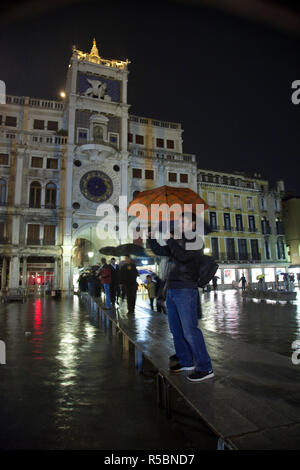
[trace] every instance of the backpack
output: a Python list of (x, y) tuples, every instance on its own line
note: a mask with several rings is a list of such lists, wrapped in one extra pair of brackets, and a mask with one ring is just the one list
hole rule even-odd
[(219, 267), (214, 258), (210, 256), (205, 255), (201, 255), (199, 259), (198, 278), (197, 282), (198, 286), (202, 288), (203, 287), (207, 285), (212, 279), (216, 273)]

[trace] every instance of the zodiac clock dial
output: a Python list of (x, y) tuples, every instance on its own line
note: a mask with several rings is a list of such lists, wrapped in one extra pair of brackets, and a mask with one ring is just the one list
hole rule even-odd
[(102, 171), (90, 171), (83, 175), (80, 181), (80, 190), (84, 197), (93, 202), (98, 203), (104, 202), (110, 198), (113, 192), (113, 184), (111, 178)]

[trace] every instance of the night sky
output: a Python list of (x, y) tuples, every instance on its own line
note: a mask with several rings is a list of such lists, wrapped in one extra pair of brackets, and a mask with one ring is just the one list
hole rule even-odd
[[(291, 83), (300, 78), (300, 34), (262, 20), (248, 19), (229, 10), (208, 6), (207, 2), (162, 0), (158, 2), (140, 1), (63, 1), (54, 0), (50, 3), (30, 1), (24, 9), (24, 3), (14, 2), (14, 7), (2, 13), (2, 24), (0, 30), (0, 78), (6, 82), (8, 94), (59, 100), (58, 92), (64, 88), (67, 67), (74, 43), (80, 50), (89, 51), (95, 36), (100, 55), (105, 58), (126, 59), (131, 60), (128, 91), (128, 100), (131, 114), (183, 123), (184, 152), (196, 154), (201, 168), (230, 171), (259, 172), (272, 183), (281, 178), (285, 181), (287, 190), (300, 194), (299, 179), (300, 105), (296, 106), (291, 103)], [(294, 18), (300, 20), (300, 13), (294, 9)]]

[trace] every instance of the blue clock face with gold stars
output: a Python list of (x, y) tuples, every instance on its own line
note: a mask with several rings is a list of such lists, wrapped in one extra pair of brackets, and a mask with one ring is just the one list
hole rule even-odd
[(93, 202), (98, 203), (104, 202), (110, 198), (113, 192), (113, 184), (111, 178), (102, 171), (89, 171), (81, 178), (80, 183), (80, 190), (83, 195), (89, 200)]

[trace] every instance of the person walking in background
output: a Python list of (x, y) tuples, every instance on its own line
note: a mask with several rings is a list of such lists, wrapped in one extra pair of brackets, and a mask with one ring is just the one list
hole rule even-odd
[(244, 273), (243, 273), (239, 281), (240, 282), (242, 282), (242, 290), (245, 291), (246, 285), (246, 277), (244, 275)]
[(111, 279), (110, 290), (111, 302), (114, 307), (116, 301), (118, 305), (118, 300), (120, 293), (120, 282), (119, 271), (119, 267), (116, 263), (116, 262), (115, 258), (111, 258), (110, 264), (111, 268)]
[(128, 313), (130, 314), (134, 313), (136, 300), (137, 288), (137, 282), (136, 280), (139, 275), (136, 265), (132, 262), (131, 258), (128, 254), (125, 258), (125, 262), (122, 266), (120, 270), (120, 283), (122, 284), (127, 299)]
[(215, 292), (218, 288), (218, 281), (219, 277), (218, 276), (214, 276), (212, 281), (213, 283), (213, 289)]
[(156, 296), (155, 294), (156, 290), (156, 284), (153, 280), (151, 276), (152, 275), (147, 275), (146, 278), (147, 282), (145, 285), (146, 289), (147, 289), (150, 302), (151, 310), (154, 310), (154, 306), (153, 303)]
[(105, 258), (101, 258), (101, 262), (102, 264), (99, 272), (100, 276), (101, 283), (103, 286), (105, 294), (105, 304), (107, 308), (111, 307), (110, 289), (111, 279), (111, 266), (106, 263), (106, 259)]
[(78, 281), (79, 287), (79, 291), (82, 292), (86, 292), (87, 290), (87, 277), (86, 273), (84, 273), (80, 275)]

